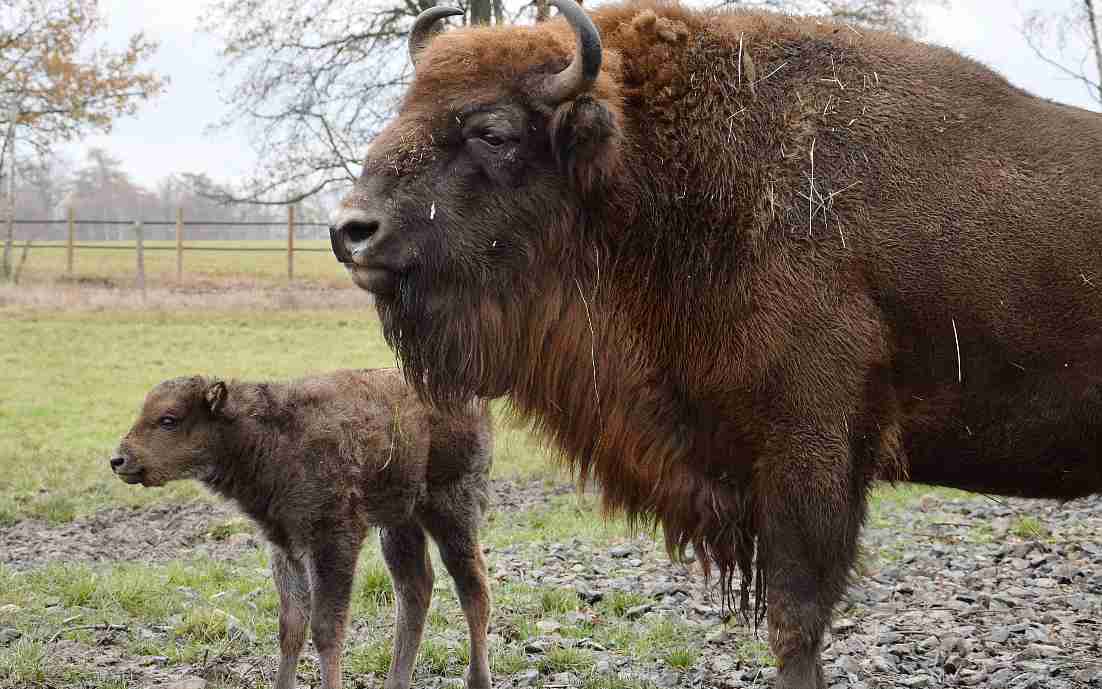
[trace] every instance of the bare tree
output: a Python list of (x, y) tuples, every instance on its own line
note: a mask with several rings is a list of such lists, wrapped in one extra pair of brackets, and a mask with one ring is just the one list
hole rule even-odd
[(534, 0), (536, 8), (536, 14), (535, 21), (540, 22), (547, 21), (550, 17), (550, 3), (546, 0)]
[[(141, 71), (141, 64), (155, 51), (156, 45), (139, 34), (132, 36), (124, 50), (114, 51), (92, 44), (103, 23), (96, 0), (5, 0), (0, 10), (0, 108), (6, 113), (7, 135), (0, 153), (0, 171), (12, 168), (9, 156), (14, 156), (17, 141), (44, 157), (57, 143), (73, 140), (92, 131), (109, 131), (116, 117), (133, 113), (140, 103), (157, 95), (166, 83), (153, 73)], [(11, 275), (10, 259), (13, 231), (9, 220), (0, 272), (0, 278)], [(13, 188), (14, 180), (6, 181)]]
[(20, 156), (16, 162), (16, 201), (17, 217), (50, 220), (64, 217), (64, 201), (72, 187), (72, 171), (75, 166), (70, 159), (58, 152), (52, 152), (46, 156)]
[(410, 76), (403, 39), (415, 15), (434, 2), (399, 1), (388, 4), (358, 0), (216, 0), (207, 8), (205, 28), (222, 40), (224, 98), (231, 108), (225, 122), (247, 121), (252, 127), (254, 146), (262, 163), (242, 197), (257, 202), (293, 203), (319, 192), (331, 183), (354, 178), (363, 141), (370, 141), (389, 116)]
[(853, 25), (886, 30), (910, 36), (920, 36), (924, 29), (923, 7), (947, 4), (946, 0), (720, 0), (712, 6), (721, 7), (757, 7), (792, 13), (827, 16)]
[(492, 0), (469, 0), (468, 5), (468, 11), (471, 24), (490, 24), (492, 17)]
[(1093, 0), (1084, 0), (1085, 10), (1087, 15), (1090, 38), (1095, 59), (1096, 70), (1099, 78), (1095, 85), (1097, 88), (1099, 102), (1102, 103), (1102, 38), (1100, 38), (1098, 17), (1094, 5)]
[(1064, 74), (1083, 84), (1092, 98), (1102, 106), (1102, 39), (1100, 39), (1098, 10), (1094, 0), (1073, 0), (1053, 8), (1032, 11), (1025, 16), (1021, 31), (1029, 46), (1040, 59)]
[[(354, 180), (364, 148), (391, 117), (411, 75), (404, 38), (416, 14), (437, 0), (212, 0), (205, 13), (204, 28), (222, 41), (224, 98), (230, 107), (225, 123), (245, 121), (250, 127), (260, 163), (243, 194), (222, 199), (272, 204), (296, 203), (338, 183)], [(921, 30), (921, 6), (944, 0), (726, 0), (725, 4), (762, 7), (833, 16), (853, 24), (886, 28), (913, 34)], [(465, 11), (469, 23), (539, 21), (549, 17), (547, 0), (445, 0)]]

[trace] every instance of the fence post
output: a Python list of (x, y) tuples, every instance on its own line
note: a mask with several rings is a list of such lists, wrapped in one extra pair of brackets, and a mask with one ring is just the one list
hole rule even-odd
[(180, 206), (177, 210), (176, 229), (176, 277), (177, 283), (182, 282), (183, 252), (183, 210)]
[(141, 292), (143, 300), (145, 299), (145, 279), (144, 256), (144, 231), (142, 221), (136, 221), (134, 224), (134, 230), (136, 238), (136, 249), (137, 271), (136, 282), (138, 287)]
[(294, 274), (294, 244), (295, 222), (295, 205), (289, 205), (288, 208), (287, 254), (288, 264), (288, 283), (292, 282)]
[(74, 253), (75, 231), (75, 210), (70, 206), (67, 211), (68, 227), (66, 248), (67, 270), (68, 277), (72, 277), (74, 270)]

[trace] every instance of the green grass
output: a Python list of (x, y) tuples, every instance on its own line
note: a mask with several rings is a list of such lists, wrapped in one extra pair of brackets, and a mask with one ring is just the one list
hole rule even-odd
[(587, 679), (583, 685), (583, 689), (649, 689), (654, 685), (637, 680), (630, 680), (615, 676), (601, 675), (599, 676), (595, 675)]
[[(12, 309), (0, 312), (6, 326), (0, 330), (0, 369), (4, 370), (0, 396), (0, 492), (0, 525), (31, 516), (59, 523), (104, 507), (193, 498), (203, 493), (191, 482), (177, 482), (161, 490), (122, 485), (110, 472), (105, 460), (132, 422), (148, 389), (166, 378), (199, 373), (230, 378), (281, 380), (331, 369), (394, 365), (394, 357), (383, 341), (374, 311), (215, 312), (69, 312), (54, 314)], [(502, 426), (496, 443), (495, 470), (497, 476), (554, 474), (554, 469), (526, 432)]]
[(357, 585), (354, 591), (353, 610), (359, 614), (370, 615), (375, 615), (394, 603), (394, 594), (392, 584), (388, 573), (380, 558), (375, 555), (376, 549), (373, 545), (364, 550), (357, 575)]
[(129, 654), (166, 656), (171, 664), (190, 663), (213, 653), (231, 658), (263, 648), (271, 654), (277, 626), (277, 597), (265, 573), (266, 559), (264, 551), (255, 552), (231, 563), (199, 558), (156, 565), (121, 563), (97, 566), (57, 562), (19, 574), (0, 566), (1, 605), (15, 605), (17, 610), (2, 622), (22, 632), (19, 641), (8, 647), (0, 647), (0, 686), (66, 686), (78, 674), (89, 674), (79, 666), (70, 667), (50, 657), (51, 644), (58, 639), (76, 641), (94, 648), (97, 636), (109, 625), (118, 631)]
[(574, 611), (578, 609), (580, 601), (578, 596), (574, 591), (565, 589), (545, 589), (539, 593), (539, 601), (540, 611), (545, 615), (550, 615)]
[[(183, 261), (183, 280), (185, 284), (231, 280), (237, 283), (253, 283), (259, 285), (285, 284), (287, 280), (286, 240), (196, 240), (185, 242)], [(98, 247), (129, 247), (125, 249), (111, 248), (77, 248), (74, 253), (73, 280), (109, 281), (114, 284), (132, 284), (136, 275), (136, 254), (133, 241), (125, 242), (77, 242), (77, 244)], [(345, 270), (331, 255), (328, 241), (314, 240), (300, 240), (295, 242), (294, 277), (299, 281), (347, 287), (348, 279)], [(32, 245), (23, 273), (24, 281), (37, 282), (68, 279), (64, 242), (43, 242)], [(148, 286), (176, 284), (176, 257), (174, 241), (146, 241), (145, 245), (144, 262)], [(16, 262), (23, 250), (20, 243), (16, 248)], [(187, 252), (188, 247), (203, 249)], [(248, 251), (232, 251), (243, 247)]]
[(591, 670), (595, 662), (590, 651), (573, 648), (552, 648), (539, 660), (537, 667), (542, 674), (553, 674), (563, 672), (571, 672), (575, 674), (582, 674)]
[(389, 634), (369, 644), (354, 646), (348, 653), (345, 659), (345, 667), (347, 672), (354, 675), (373, 673), (380, 677), (384, 677), (389, 670), (391, 662), (392, 639)]
[(1037, 518), (1031, 515), (1021, 515), (1016, 518), (1011, 526), (1010, 532), (1022, 539), (1042, 541), (1048, 539), (1051, 535), (1047, 527)]
[(177, 638), (208, 644), (228, 638), (228, 619), (226, 615), (215, 609), (209, 608), (193, 608), (187, 612), (183, 620), (173, 628), (173, 632)]
[(231, 536), (237, 534), (253, 534), (257, 531), (255, 527), (249, 520), (242, 518), (235, 518), (217, 524), (212, 527), (209, 534), (215, 540), (225, 540)]
[(6, 652), (0, 655), (0, 680), (5, 680), (14, 684), (20, 682), (30, 684), (43, 682), (47, 680), (48, 659), (44, 642), (20, 639)]
[(766, 642), (761, 640), (751, 638), (742, 640), (737, 644), (735, 656), (740, 662), (757, 665), (767, 666), (771, 666), (775, 665), (775, 660)]
[(685, 670), (692, 668), (696, 662), (699, 654), (695, 649), (687, 647), (676, 647), (669, 651), (666, 656), (666, 663), (674, 668)]
[(610, 616), (618, 618), (622, 617), (632, 608), (648, 602), (648, 599), (638, 594), (616, 590), (605, 597), (598, 605), (601, 610)]
[(490, 659), (491, 673), (498, 676), (504, 676), (516, 674), (528, 668), (530, 662), (525, 653), (514, 646), (499, 646), (490, 650)]

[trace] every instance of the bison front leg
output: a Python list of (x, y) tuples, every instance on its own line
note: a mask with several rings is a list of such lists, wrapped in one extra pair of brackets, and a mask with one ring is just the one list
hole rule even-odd
[(767, 617), (770, 647), (778, 663), (777, 689), (826, 689), (820, 660), (821, 642), (834, 608), (844, 593), (855, 557), (859, 529), (864, 519), (866, 482), (856, 467), (845, 435), (811, 431), (792, 435), (785, 439), (795, 442), (784, 454), (774, 454), (765, 465), (759, 486), (761, 527), (759, 556), (763, 558), (767, 589)]

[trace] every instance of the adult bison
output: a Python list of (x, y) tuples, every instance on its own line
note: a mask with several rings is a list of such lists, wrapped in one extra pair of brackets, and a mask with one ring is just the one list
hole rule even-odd
[(765, 606), (780, 688), (823, 687), (819, 648), (830, 613), (846, 586), (871, 482), (906, 480), (1009, 495), (1070, 499), (1102, 488), (1102, 116), (1033, 98), (982, 66), (943, 49), (828, 22), (758, 13), (714, 14), (660, 4), (627, 4), (585, 13), (570, 0), (553, 0), (566, 19), (534, 27), (471, 28), (430, 37), (434, 23), (456, 10), (430, 8), (417, 22), (409, 42), (417, 73), (397, 117), (371, 145), (363, 173), (332, 231), (333, 249), (358, 285), (373, 293), (388, 338), (421, 395), (445, 407), (476, 396), (503, 397), (557, 445), (580, 476), (598, 479), (607, 509), (662, 523), (671, 553), (689, 545), (717, 566), (726, 587), (740, 570), (743, 606), (752, 585)]

